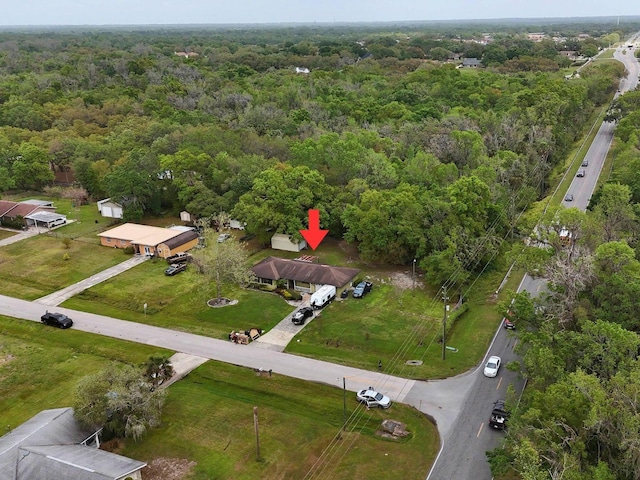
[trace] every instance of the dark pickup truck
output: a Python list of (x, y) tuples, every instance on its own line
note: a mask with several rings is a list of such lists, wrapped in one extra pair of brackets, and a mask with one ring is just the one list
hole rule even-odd
[(509, 415), (505, 408), (504, 400), (498, 400), (494, 403), (494, 407), (491, 413), (489, 424), (492, 428), (499, 430), (504, 430), (506, 427), (506, 423)]

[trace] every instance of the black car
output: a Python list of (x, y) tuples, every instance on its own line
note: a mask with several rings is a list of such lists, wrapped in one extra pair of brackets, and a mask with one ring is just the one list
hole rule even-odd
[(308, 317), (313, 316), (313, 308), (309, 307), (304, 307), (299, 310), (293, 315), (292, 320), (293, 324), (298, 325), (303, 325)]
[(361, 298), (371, 291), (373, 285), (372, 282), (367, 281), (363, 281), (358, 284), (355, 288), (352, 294), (353, 298)]
[(181, 252), (166, 258), (168, 264), (172, 265), (180, 263), (186, 263), (190, 261), (192, 257), (189, 253)]
[(42, 323), (48, 325), (64, 329), (70, 328), (73, 324), (73, 321), (67, 316), (61, 313), (55, 313), (47, 311), (41, 318)]
[(164, 272), (166, 276), (172, 276), (177, 274), (185, 270), (186, 270), (187, 266), (186, 263), (178, 263), (170, 265)]

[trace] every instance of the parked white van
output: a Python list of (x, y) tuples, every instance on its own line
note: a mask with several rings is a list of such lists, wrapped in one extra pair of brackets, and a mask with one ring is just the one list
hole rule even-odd
[(335, 298), (336, 294), (336, 287), (332, 285), (324, 285), (311, 295), (310, 304), (312, 308), (319, 309), (325, 307), (329, 303)]

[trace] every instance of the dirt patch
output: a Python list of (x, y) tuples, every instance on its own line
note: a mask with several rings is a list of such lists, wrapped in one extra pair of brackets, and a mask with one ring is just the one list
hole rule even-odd
[(11, 354), (7, 354), (7, 355), (0, 357), (0, 366), (7, 363), (16, 358), (15, 356)]
[[(388, 280), (392, 285), (401, 289), (410, 289), (414, 287), (414, 281), (413, 277), (412, 272), (394, 272), (389, 274)], [(415, 282), (415, 288), (423, 288), (424, 286), (423, 282), (418, 278), (418, 275), (416, 275)], [(384, 279), (382, 282), (384, 283)]]
[(178, 458), (157, 458), (153, 460), (145, 467), (141, 471), (143, 480), (181, 480), (187, 478), (191, 471), (195, 467), (196, 462)]

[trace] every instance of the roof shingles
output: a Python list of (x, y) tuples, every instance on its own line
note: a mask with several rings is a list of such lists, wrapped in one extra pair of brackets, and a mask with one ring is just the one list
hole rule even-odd
[(342, 287), (359, 273), (359, 269), (344, 267), (339, 267), (323, 264), (310, 263), (302, 261), (285, 259), (274, 257), (268, 257), (252, 267), (252, 271), (260, 278), (275, 280), (285, 279), (316, 284), (324, 284), (333, 285), (337, 287)]

